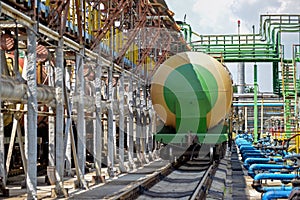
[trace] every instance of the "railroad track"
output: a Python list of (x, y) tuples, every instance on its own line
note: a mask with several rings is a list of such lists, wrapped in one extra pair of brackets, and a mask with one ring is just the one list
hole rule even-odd
[(195, 159), (183, 162), (184, 163), (176, 163), (165, 168), (163, 171), (155, 173), (151, 176), (134, 187), (116, 197), (111, 199), (144, 199), (142, 200), (157, 198), (168, 198), (172, 199), (176, 198), (185, 199), (203, 199), (209, 186), (211, 182), (211, 177), (214, 171), (216, 164), (211, 164), (210, 158), (206, 157), (201, 159)]

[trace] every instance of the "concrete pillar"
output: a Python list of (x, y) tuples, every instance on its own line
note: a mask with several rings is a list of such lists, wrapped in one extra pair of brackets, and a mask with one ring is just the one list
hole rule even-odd
[[(101, 81), (102, 71), (101, 60), (101, 56), (99, 55), (98, 57), (96, 69), (95, 74), (95, 104), (96, 108), (95, 111), (94, 132), (94, 159), (96, 171), (96, 178), (98, 181), (100, 176), (101, 178), (102, 152), (102, 116), (101, 95)], [(99, 52), (101, 52), (101, 48), (99, 44)]]
[(127, 171), (126, 170), (124, 164), (124, 131), (125, 127), (124, 124), (125, 120), (124, 111), (124, 72), (121, 72), (119, 80), (120, 81), (119, 90), (119, 162), (120, 170), (123, 172)]
[(27, 120), (27, 131), (25, 137), (25, 146), (27, 157), (27, 161), (28, 171), (26, 175), (27, 195), (27, 199), (37, 199), (37, 113), (38, 109), (37, 104), (36, 66), (36, 45), (37, 39), (35, 33), (37, 29), (37, 25), (35, 23), (31, 29), (27, 28), (27, 53), (28, 57), (27, 70), (27, 83), (28, 89), (27, 93), (28, 97), (28, 102), (27, 107), (28, 105)]
[(56, 134), (55, 132), (56, 143), (55, 147), (56, 147), (56, 187), (59, 191), (63, 186), (64, 166), (64, 159), (65, 155), (64, 150), (64, 94), (64, 86), (63, 82), (64, 78), (63, 79), (64, 74), (63, 47), (63, 39), (61, 38), (58, 43), (58, 45), (56, 49), (56, 60), (55, 75), (56, 107)]
[(84, 77), (83, 71), (84, 65), (83, 60), (84, 50), (83, 47), (77, 55), (76, 53), (76, 64), (78, 72), (77, 76), (77, 93), (78, 97), (77, 110), (77, 142), (78, 162), (78, 166), (81, 173), (80, 182), (81, 180), (81, 186), (83, 186), (82, 181), (84, 181), (85, 170), (86, 154), (86, 134), (85, 123), (84, 102), (84, 94), (85, 90)]

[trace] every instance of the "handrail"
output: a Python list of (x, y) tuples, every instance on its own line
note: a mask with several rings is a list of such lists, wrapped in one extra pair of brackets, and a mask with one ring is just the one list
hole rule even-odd
[(280, 48), (281, 32), (300, 32), (300, 15), (261, 15), (260, 20), (260, 28), (258, 34), (243, 34), (221, 35), (199, 35), (200, 40), (192, 42), (192, 46), (194, 51), (199, 51), (204, 52), (210, 54), (222, 54), (223, 58), (225, 62), (246, 61), (258, 61), (256, 62), (264, 61), (264, 62), (268, 61), (272, 62), (276, 61), (280, 62), (280, 59), (283, 55), (279, 53)]

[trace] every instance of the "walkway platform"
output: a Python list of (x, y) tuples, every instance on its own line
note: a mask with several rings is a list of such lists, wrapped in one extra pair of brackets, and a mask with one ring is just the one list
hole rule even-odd
[[(85, 175), (85, 179), (89, 186), (87, 190), (78, 188), (74, 188), (74, 182), (76, 181), (76, 177), (64, 177), (64, 186), (68, 191), (69, 197), (68, 199), (106, 199), (111, 198), (118, 195), (139, 183), (152, 174), (166, 167), (170, 162), (160, 159), (155, 160), (143, 165), (143, 166), (131, 171), (128, 173), (122, 173), (117, 176), (113, 178), (109, 178), (107, 173), (107, 169), (103, 167), (102, 171), (106, 176), (105, 183), (94, 184), (92, 180), (95, 175), (95, 172), (88, 173)], [(18, 200), (22, 200), (26, 199), (27, 195), (26, 188), (22, 189), (20, 185), (20, 180), (24, 180), (24, 175), (22, 175), (17, 177), (13, 177), (12, 181), (8, 184), (7, 188), (9, 189), (9, 197), (0, 197), (0, 199), (11, 200), (11, 199)], [(47, 185), (45, 182), (45, 176), (38, 177), (38, 182), (37, 191), (38, 199), (48, 200), (61, 199), (65, 199), (67, 198), (61, 197), (57, 198), (51, 196), (51, 190), (56, 187), (53, 185)]]

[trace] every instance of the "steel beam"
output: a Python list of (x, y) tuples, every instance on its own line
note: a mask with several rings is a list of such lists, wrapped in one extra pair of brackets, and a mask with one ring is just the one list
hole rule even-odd
[[(78, 72), (77, 83), (77, 94), (78, 98), (77, 107), (77, 142), (78, 162), (79, 168), (82, 174), (81, 173), (80, 181), (84, 180), (85, 169), (86, 155), (86, 135), (85, 122), (85, 118), (84, 103), (85, 105), (84, 98), (84, 92), (85, 88), (84, 83), (84, 73), (83, 75), (84, 61), (82, 55), (84, 55), (84, 49), (82, 48), (79, 53), (76, 54), (76, 64)], [(83, 184), (80, 185), (83, 186)]]
[(57, 191), (61, 191), (63, 187), (64, 165), (64, 96), (63, 98), (64, 90), (64, 85), (63, 83), (64, 77), (63, 50), (63, 39), (61, 38), (58, 43), (58, 45), (56, 49), (56, 57), (55, 78), (55, 82), (56, 104), (56, 134), (55, 132), (56, 143), (55, 147), (56, 147), (56, 181), (56, 187)]
[(27, 133), (25, 137), (26, 143), (25, 142), (27, 153), (27, 161), (28, 171), (26, 175), (27, 197), (29, 199), (37, 199), (37, 113), (38, 109), (37, 104), (37, 96), (36, 73), (36, 50), (37, 36), (36, 38), (37, 24), (33, 24), (32, 29), (27, 28), (27, 36), (28, 34), (27, 43), (28, 64), (27, 67), (27, 83), (28, 89), (27, 93), (28, 99), (27, 126)]
[(126, 170), (124, 166), (124, 122), (125, 118), (124, 111), (124, 74), (123, 71), (120, 75), (119, 79), (120, 83), (119, 88), (119, 160), (120, 170), (123, 172), (127, 171)]
[[(6, 187), (6, 176), (5, 161), (5, 154), (4, 137), (4, 123), (3, 114), (4, 113), (0, 112), (0, 186), (2, 190)], [(2, 75), (2, 63), (4, 62), (5, 56), (4, 51), (0, 50), (0, 72)], [(2, 105), (2, 96), (0, 92), (0, 105)], [(3, 87), (1, 83), (0, 86), (0, 91), (2, 91)], [(0, 83), (2, 80), (2, 76), (0, 76)]]
[[(95, 116), (96, 118), (94, 122), (94, 159), (96, 171), (96, 175), (97, 177), (101, 177), (102, 154), (102, 115), (101, 96), (101, 92), (102, 86), (101, 82), (102, 72), (102, 65), (101, 67), (102, 61), (101, 56), (99, 56), (97, 60), (97, 62), (95, 74), (95, 107), (96, 105)], [(101, 45), (99, 45), (99, 52), (101, 52)]]
[[(132, 107), (128, 110), (130, 110), (128, 118), (128, 122), (127, 129), (128, 127), (127, 134), (128, 138), (127, 136), (128, 154), (129, 164), (132, 170), (136, 168), (135, 164), (133, 160), (134, 154), (133, 149), (134, 145), (133, 138), (134, 133), (133, 126), (133, 111)], [(133, 100), (132, 95), (133, 97), (133, 81), (131, 77), (129, 79), (129, 88), (128, 97), (130, 102), (131, 99), (131, 101)]]

